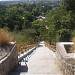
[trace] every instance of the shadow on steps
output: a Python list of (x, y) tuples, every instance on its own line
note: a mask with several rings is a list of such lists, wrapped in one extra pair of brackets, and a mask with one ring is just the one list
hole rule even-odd
[(10, 72), (9, 75), (21, 75), (19, 74), (23, 72), (24, 73), (28, 72), (28, 68), (27, 64), (25, 65), (20, 65), (20, 64), (14, 67), (16, 68), (12, 69), (14, 70)]

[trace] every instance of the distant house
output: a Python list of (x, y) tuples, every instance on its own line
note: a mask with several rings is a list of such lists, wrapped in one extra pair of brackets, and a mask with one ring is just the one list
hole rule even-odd
[(36, 17), (40, 20), (42, 20), (46, 18), (43, 16), (38, 16), (40, 17)]

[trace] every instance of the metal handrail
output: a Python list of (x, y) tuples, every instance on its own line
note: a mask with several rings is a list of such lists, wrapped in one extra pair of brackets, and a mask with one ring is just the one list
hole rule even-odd
[(37, 47), (34, 47), (27, 52), (26, 53), (25, 55), (23, 52), (24, 55), (18, 58), (20, 63), (23, 59), (24, 58), (31, 54), (36, 48)]

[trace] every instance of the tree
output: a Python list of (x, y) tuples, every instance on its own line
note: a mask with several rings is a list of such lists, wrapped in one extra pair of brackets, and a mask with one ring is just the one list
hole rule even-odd
[[(75, 28), (74, 15), (72, 11), (73, 10), (67, 10), (67, 3), (66, 2), (68, 1), (65, 0), (64, 2), (63, 0), (60, 6), (61, 7), (56, 7), (49, 11), (46, 16), (47, 17), (46, 20), (47, 18), (47, 23), (49, 28), (49, 32), (50, 36), (48, 37), (50, 37), (50, 41), (52, 41), (53, 38), (51, 37), (54, 37), (56, 38), (60, 37), (59, 38), (59, 41), (70, 41), (71, 37), (72, 37), (72, 33)], [(53, 36), (53, 32), (54, 33), (56, 34), (56, 37), (55, 37), (55, 35)], [(68, 38), (68, 39), (67, 40), (67, 38)]]
[(64, 1), (66, 4), (67, 10), (69, 11), (73, 11), (75, 14), (75, 0), (64, 0)]

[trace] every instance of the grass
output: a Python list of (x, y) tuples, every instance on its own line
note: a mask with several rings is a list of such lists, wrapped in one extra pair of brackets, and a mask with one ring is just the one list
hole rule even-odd
[(36, 46), (37, 44), (25, 45), (18, 44), (17, 47), (18, 45), (17, 49), (18, 47), (18, 55), (21, 53), (25, 53), (23, 52), (27, 51), (32, 48)]
[(13, 40), (13, 35), (12, 37), (11, 33), (4, 29), (0, 29), (0, 46), (2, 46), (8, 44), (8, 42), (14, 41)]
[(26, 36), (28, 35), (24, 35), (20, 32), (21, 33), (16, 33), (12, 32), (12, 33), (5, 29), (0, 29), (0, 46), (2, 46), (8, 44), (8, 42), (16, 41), (17, 42), (17, 46), (18, 54), (23, 53), (23, 52), (28, 50), (36, 46), (37, 44), (33, 42), (33, 38)]
[(50, 45), (49, 42), (45, 42), (45, 46), (49, 48), (50, 49), (55, 52), (56, 50), (56, 46), (54, 44)]
[(28, 35), (23, 35), (21, 32), (17, 33), (12, 32), (12, 33), (5, 29), (0, 29), (0, 46), (2, 46), (8, 44), (8, 42), (16, 41), (17, 43), (18, 54), (23, 53), (23, 52), (28, 50), (34, 47), (35, 45), (36, 47), (36, 43), (32, 42), (34, 41), (33, 38), (26, 36)]
[(36, 47), (36, 43), (34, 43), (32, 38), (27, 36), (28, 35), (23, 34), (20, 32), (16, 33), (14, 32), (12, 33), (14, 36), (14, 41), (15, 39), (17, 43), (18, 55), (21, 53), (25, 53), (23, 52), (26, 51), (34, 47), (35, 45)]

